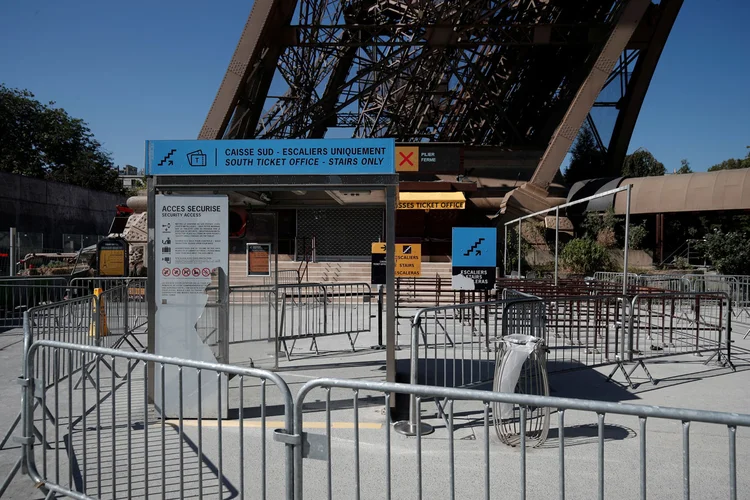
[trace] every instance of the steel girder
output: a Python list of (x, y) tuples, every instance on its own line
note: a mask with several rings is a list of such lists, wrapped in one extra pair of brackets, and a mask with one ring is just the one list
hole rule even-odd
[(257, 0), (235, 54), (199, 137), (208, 138), (294, 138), (335, 136), (368, 137), (393, 137), (400, 141), (434, 141), (499, 146), (510, 149), (545, 149), (553, 133), (588, 74), (614, 28), (627, 0), (515, 0), (499, 1), (477, 0)]

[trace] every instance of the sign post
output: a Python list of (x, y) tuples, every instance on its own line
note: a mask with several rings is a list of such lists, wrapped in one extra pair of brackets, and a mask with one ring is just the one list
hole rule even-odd
[(452, 288), (459, 290), (489, 290), (494, 289), (497, 260), (497, 228), (466, 228), (454, 227), (452, 237)]

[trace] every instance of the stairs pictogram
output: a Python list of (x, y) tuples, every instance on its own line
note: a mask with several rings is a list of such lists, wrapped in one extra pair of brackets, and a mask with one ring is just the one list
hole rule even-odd
[(168, 165), (173, 165), (173, 160), (170, 160), (171, 156), (178, 150), (174, 149), (171, 149), (171, 150), (158, 164), (158, 166), (162, 166), (165, 162), (169, 161)]
[[(485, 241), (485, 238), (479, 238), (469, 249), (468, 251), (464, 253), (464, 256), (470, 256), (471, 253), (484, 241)], [(478, 249), (476, 255), (481, 255), (481, 251), (479, 250)]]

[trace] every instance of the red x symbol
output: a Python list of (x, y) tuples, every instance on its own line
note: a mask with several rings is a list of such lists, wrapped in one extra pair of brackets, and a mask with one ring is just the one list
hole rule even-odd
[(414, 152), (410, 152), (407, 154), (402, 153), (404, 152), (399, 152), (399, 154), (402, 158), (401, 162), (400, 160), (399, 166), (404, 166), (407, 161), (409, 166), (414, 166), (413, 162), (409, 159), (413, 156)]

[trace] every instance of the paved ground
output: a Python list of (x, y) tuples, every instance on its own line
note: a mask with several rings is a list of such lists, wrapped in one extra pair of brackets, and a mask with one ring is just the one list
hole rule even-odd
[[(230, 420), (209, 422), (184, 421), (181, 433), (178, 419), (161, 422), (151, 408), (143, 405), (143, 370), (137, 365), (128, 385), (101, 367), (99, 393), (89, 385), (71, 391), (66, 382), (57, 389), (58, 408), (51, 390), (46, 402), (61, 424), (55, 437), (53, 425), (46, 423), (51, 447), (44, 455), (39, 445), (36, 459), (40, 469), (46, 464), (47, 478), (85, 487), (96, 496), (108, 498), (128, 496), (128, 484), (132, 497), (197, 497), (198, 488), (212, 497), (221, 490), (223, 497), (261, 498), (265, 452), (267, 498), (283, 498), (284, 445), (273, 440), (272, 430), (283, 425), (282, 397), (269, 384), (264, 390), (256, 380), (245, 380), (241, 399), (238, 378), (229, 381)], [(387, 442), (390, 438), (391, 486), (392, 498), (413, 498), (418, 487), (417, 440), (388, 431), (383, 394), (361, 393), (357, 398), (359, 427), (354, 428), (353, 391), (316, 389), (306, 397), (305, 425), (309, 434), (324, 435), (326, 416), (331, 415), (331, 482), (336, 498), (354, 497), (356, 464), (359, 460), (361, 498), (385, 498)], [(735, 325), (735, 372), (713, 365), (703, 366), (704, 358), (688, 355), (650, 361), (648, 367), (658, 383), (652, 386), (638, 369), (634, 375), (642, 384), (635, 390), (604, 381), (611, 367), (552, 375), (551, 395), (745, 413), (750, 415), (750, 339), (741, 339), (747, 327)], [(454, 471), (456, 498), (482, 498), (488, 465), (491, 497), (518, 497), (520, 474), (520, 450), (500, 444), (491, 425), (485, 429), (483, 407), (479, 401), (455, 403), (453, 440), (432, 401), (422, 403), (422, 417), (437, 430), (421, 440), (422, 484), (424, 498), (450, 498), (450, 470)], [(375, 332), (360, 335), (357, 353), (347, 352), (346, 336), (319, 340), (320, 356), (303, 351), (290, 362), (281, 360), (279, 372), (295, 396), (304, 382), (319, 377), (384, 380), (384, 351), (368, 349), (377, 342)], [(605, 491), (607, 498), (634, 498), (638, 496), (640, 426), (637, 418), (608, 415), (605, 419)], [(569, 498), (592, 498), (597, 495), (597, 415), (565, 412), (565, 489)], [(723, 498), (728, 497), (727, 428), (693, 423), (690, 436), (691, 491), (694, 498)], [(649, 498), (682, 498), (682, 436), (680, 423), (653, 420), (647, 423), (648, 482)], [(557, 498), (559, 486), (558, 415), (553, 412), (549, 437), (543, 446), (529, 450), (526, 458), (528, 498)], [(19, 389), (15, 381), (21, 369), (21, 331), (0, 332), (0, 420), (7, 428), (19, 411)], [(738, 498), (750, 498), (750, 429), (737, 430)], [(306, 459), (303, 468), (306, 498), (324, 498), (328, 480), (327, 461)], [(17, 475), (5, 498), (44, 498), (26, 476)], [(16, 443), (0, 451), (0, 479), (4, 478), (20, 455)], [(68, 421), (83, 416), (82, 396), (85, 391), (89, 409), (97, 397), (103, 398), (99, 408), (68, 430)], [(272, 356), (272, 344), (262, 343), (254, 348)], [(238, 348), (232, 354), (241, 362), (246, 353)], [(401, 359), (408, 359), (408, 347), (397, 352)], [(265, 392), (265, 417), (258, 407)], [(69, 393), (73, 403), (72, 412), (65, 408)], [(449, 460), (451, 443), (456, 454), (452, 465)], [(408, 346), (408, 337), (402, 334), (398, 343)], [(489, 459), (485, 461), (486, 437), (489, 441)], [(112, 398), (108, 392), (113, 382), (116, 389)], [(37, 411), (39, 428), (45, 422)], [(400, 332), (409, 332), (405, 321)]]

